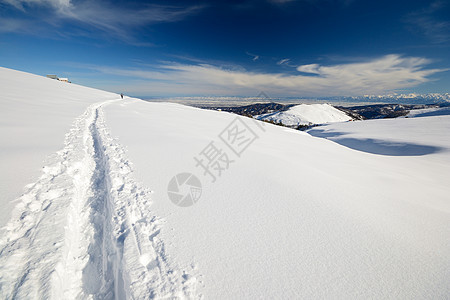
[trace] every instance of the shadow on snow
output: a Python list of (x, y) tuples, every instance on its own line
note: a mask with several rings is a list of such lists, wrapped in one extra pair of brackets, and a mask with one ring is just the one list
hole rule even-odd
[(439, 152), (443, 150), (441, 147), (402, 142), (398, 142), (366, 138), (367, 139), (347, 138), (341, 138), (339, 137), (347, 133), (340, 132), (326, 131), (322, 129), (313, 129), (308, 131), (309, 134), (316, 137), (325, 138), (341, 145), (355, 150), (373, 154), (391, 156), (421, 156)]

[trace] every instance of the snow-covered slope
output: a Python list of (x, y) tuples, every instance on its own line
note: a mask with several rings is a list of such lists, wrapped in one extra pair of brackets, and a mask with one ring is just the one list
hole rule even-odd
[[(121, 146), (110, 137), (104, 119), (102, 107), (120, 100), (116, 94), (70, 85), (2, 68), (1, 73), (7, 84), (2, 89), (6, 97), (1, 99), (2, 107), (8, 110), (12, 115), (2, 114), (2, 129), (7, 138), (1, 140), (2, 158), (14, 167), (30, 161), (39, 166), (36, 171), (28, 165), (21, 174), (26, 178), (35, 177), (24, 187), (22, 196), (16, 199), (8, 197), (19, 192), (12, 187), (1, 187), (2, 202), (16, 204), (10, 219), (0, 232), (0, 299), (133, 299), (193, 297), (191, 276), (172, 263), (165, 251), (164, 242), (159, 239), (160, 224), (163, 220), (151, 212), (150, 191), (133, 180), (132, 170)], [(43, 164), (40, 154), (49, 156)], [(9, 170), (2, 167), (3, 177)], [(59, 130), (67, 130), (66, 138)], [(32, 157), (36, 147), (39, 155)], [(41, 168), (39, 176), (33, 175)], [(52, 152), (53, 147), (60, 151)], [(56, 130), (52, 127), (62, 127)]]
[[(365, 298), (379, 299), (446, 298), (450, 293), (448, 282), (450, 275), (450, 211), (448, 179), (450, 175), (450, 116), (337, 123), (315, 128), (310, 134), (264, 123), (223, 112), (209, 111), (168, 103), (151, 103), (135, 99), (115, 100), (101, 99), (86, 108), (74, 122), (62, 149), (49, 158), (40, 176), (34, 177), (0, 236), (0, 298), (40, 298), (66, 299), (78, 297), (119, 298), (290, 299), (297, 298), (342, 299)], [(197, 203), (188, 207), (176, 206), (169, 198), (167, 191), (174, 176), (184, 172), (192, 173), (202, 182), (201, 196)], [(22, 120), (17, 113), (3, 128), (18, 126)], [(48, 94), (62, 97), (60, 86), (46, 87)], [(22, 140), (24, 150), (22, 157), (33, 153), (26, 140)], [(9, 93), (18, 99), (28, 96), (17, 89)], [(20, 159), (10, 156), (14, 164), (20, 164)], [(207, 158), (219, 159), (207, 166)], [(4, 139), (0, 147), (7, 148), (8, 144)]]
[(68, 133), (75, 118), (81, 115), (91, 103), (104, 100), (118, 98), (116, 94), (62, 82), (31, 74), (4, 68), (0, 68), (0, 83), (1, 87), (0, 100), (0, 163), (1, 167), (0, 178), (0, 187), (1, 195), (0, 226), (4, 225), (9, 216), (12, 206), (10, 201), (20, 196), (25, 185), (33, 181), (39, 176), (41, 168), (45, 165), (44, 161), (46, 157), (60, 149), (64, 146), (64, 135)]
[[(150, 103), (130, 100), (108, 106), (105, 111), (111, 133), (128, 147), (128, 155), (135, 164), (136, 176), (153, 189), (154, 211), (167, 220), (160, 233), (169, 253), (184, 265), (194, 264), (194, 275), (201, 283), (198, 290), (208, 299), (267, 298), (271, 299), (314, 298), (350, 299), (355, 298), (445, 298), (450, 292), (447, 279), (450, 275), (450, 211), (448, 179), (450, 175), (450, 141), (448, 137), (450, 118), (406, 119), (334, 123), (339, 129), (328, 133), (325, 137), (336, 136), (341, 132), (360, 133), (357, 140), (361, 145), (367, 141), (368, 148), (359, 150), (302, 132), (268, 124), (262, 130), (254, 119), (240, 118), (258, 137), (239, 157), (219, 137), (237, 117), (228, 113), (202, 110), (174, 104)], [(166, 192), (171, 177), (182, 172), (194, 173), (203, 184), (202, 196), (196, 204), (187, 208), (176, 207), (169, 199)], [(234, 161), (214, 183), (195, 160), (204, 157), (211, 142)], [(371, 149), (383, 146), (387, 149), (383, 154), (370, 153)]]
[(290, 126), (314, 124), (322, 124), (336, 122), (343, 122), (353, 120), (348, 115), (328, 104), (301, 104), (292, 107), (285, 111), (281, 111), (257, 116), (258, 120), (272, 121), (278, 123), (282, 123), (283, 125)]

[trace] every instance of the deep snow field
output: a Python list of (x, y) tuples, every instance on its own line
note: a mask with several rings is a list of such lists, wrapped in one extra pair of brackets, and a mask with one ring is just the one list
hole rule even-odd
[[(450, 138), (450, 115), (444, 114), (393, 119), (333, 123), (302, 132), (227, 113), (201, 109), (170, 103), (153, 103), (131, 98), (122, 99), (117, 95), (11, 70), (0, 68), (1, 95), (0, 100), (1, 205), (0, 260), (0, 298), (103, 299), (193, 298), (216, 299), (368, 299), (447, 299), (450, 294)], [(179, 207), (170, 200), (167, 192), (169, 181), (182, 172), (193, 173), (202, 183), (201, 197), (190, 207)], [(204, 162), (214, 145), (224, 168), (203, 170), (197, 160)]]

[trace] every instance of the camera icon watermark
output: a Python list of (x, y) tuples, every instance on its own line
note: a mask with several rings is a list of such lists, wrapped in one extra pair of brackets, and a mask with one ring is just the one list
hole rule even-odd
[(199, 179), (194, 175), (190, 173), (180, 173), (173, 177), (170, 181), (168, 185), (167, 192), (170, 200), (176, 205), (182, 207), (187, 207), (191, 206), (197, 202), (200, 198), (202, 193), (202, 185)]

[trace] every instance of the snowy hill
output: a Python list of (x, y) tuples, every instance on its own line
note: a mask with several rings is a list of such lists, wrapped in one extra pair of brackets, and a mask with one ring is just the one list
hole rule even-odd
[[(1, 154), (12, 168), (30, 160), (35, 166), (24, 168), (20, 175), (30, 179), (23, 192), (12, 185), (2, 185), (3, 204), (13, 201), (16, 207), (0, 232), (0, 298), (50, 298), (54, 299), (93, 298), (145, 299), (152, 298), (224, 299), (363, 298), (385, 299), (396, 298), (446, 298), (450, 293), (448, 282), (450, 275), (450, 204), (448, 200), (450, 171), (450, 116), (445, 116), (335, 123), (315, 128), (308, 133), (269, 124), (223, 112), (210, 111), (169, 103), (153, 103), (130, 98), (119, 100), (117, 95), (46, 80), (32, 75), (1, 69), (0, 74), (10, 80), (2, 88)], [(188, 208), (175, 205), (169, 193), (176, 178), (180, 193), (186, 188), (197, 202)], [(201, 181), (201, 187), (183, 183), (179, 173), (190, 173)], [(38, 144), (31, 136), (39, 133), (42, 144), (49, 145), (34, 158), (34, 149)], [(36, 116), (35, 111), (41, 112), (47, 118), (26, 120)], [(61, 99), (55, 109), (49, 99)], [(54, 120), (59, 127), (57, 131), (50, 125)], [(214, 152), (217, 160), (208, 163)], [(13, 171), (2, 167), (2, 173)]]
[(31, 74), (0, 67), (0, 82), (2, 91), (0, 97), (0, 136), (1, 146), (0, 165), (2, 166), (0, 174), (0, 189), (2, 197), (1, 203), (3, 208), (0, 212), (0, 226), (3, 226), (8, 218), (13, 204), (8, 201), (19, 197), (25, 185), (35, 180), (40, 174), (44, 159), (51, 154), (61, 149), (64, 145), (64, 137), (69, 131), (75, 118), (81, 115), (89, 105), (99, 101), (118, 98), (119, 96), (115, 94), (81, 86), (70, 84)]
[(287, 110), (257, 116), (258, 120), (272, 121), (276, 123), (281, 123), (287, 126), (292, 126), (314, 124), (322, 124), (336, 122), (343, 122), (353, 120), (348, 115), (328, 104), (302, 104), (291, 107)]
[(437, 107), (435, 108), (429, 108), (413, 110), (410, 111), (407, 116), (408, 118), (413, 117), (424, 117), (433, 116), (450, 115), (450, 107)]

